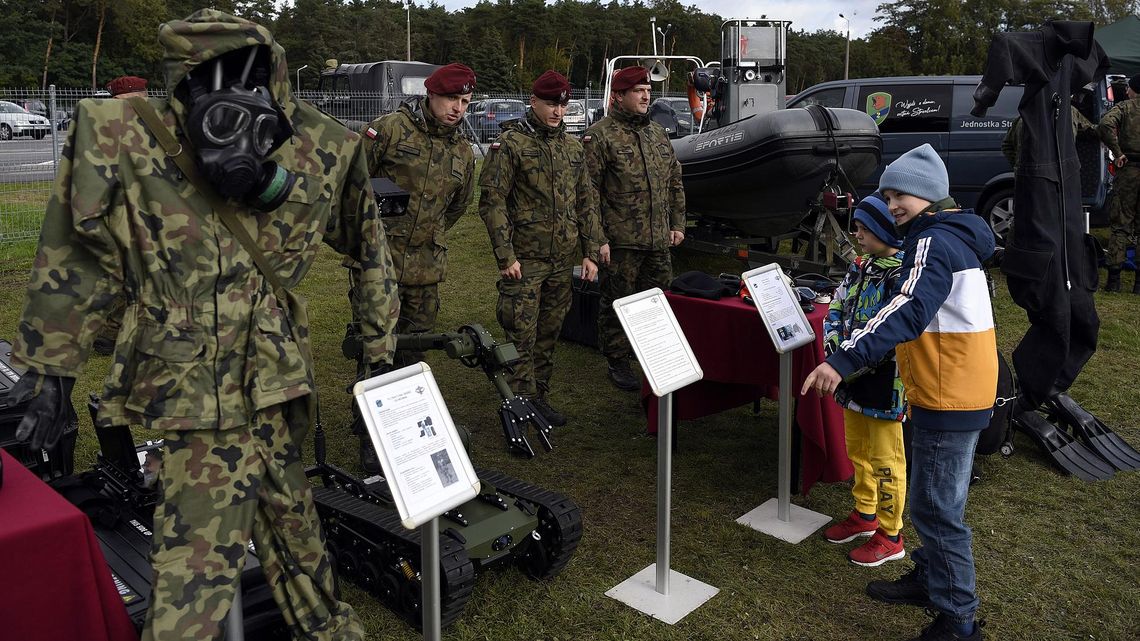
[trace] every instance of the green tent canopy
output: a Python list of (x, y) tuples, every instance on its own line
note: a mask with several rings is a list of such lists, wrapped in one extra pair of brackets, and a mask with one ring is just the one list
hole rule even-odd
[(1111, 62), (1110, 73), (1132, 76), (1140, 73), (1140, 18), (1135, 15), (1130, 15), (1124, 18), (1104, 27), (1096, 29), (1094, 37), (1108, 55)]

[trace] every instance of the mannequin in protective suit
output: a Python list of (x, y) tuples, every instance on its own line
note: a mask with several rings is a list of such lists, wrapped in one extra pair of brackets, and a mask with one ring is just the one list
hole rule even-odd
[(1080, 433), (1080, 429), (1107, 429), (1065, 394), (1096, 349), (1099, 323), (1092, 292), (1097, 288), (1097, 244), (1088, 231), (1081, 203), (1080, 165), (1073, 136), (1069, 96), (1107, 71), (1109, 60), (1094, 38), (1092, 22), (1048, 21), (1036, 32), (998, 33), (991, 43), (984, 75), (974, 94), (974, 116), (983, 116), (1006, 83), (1026, 86), (1019, 107), (1023, 128), (1015, 177), (1016, 212), (1013, 231), (1001, 264), (1012, 299), (1027, 312), (1031, 325), (1013, 354), (1013, 363), (1021, 388), (1014, 420), (1037, 437), (1064, 470), (1098, 479), (1111, 475), (1111, 469), (1098, 464), (1095, 456), (1084, 462), (1081, 452), (1072, 452), (1064, 434), (1058, 434), (1034, 411), (1043, 407)]
[(264, 27), (220, 12), (204, 10), (160, 26), (169, 99), (80, 100), (45, 217), (12, 360), (28, 370), (12, 396), (31, 400), (16, 434), (38, 447), (59, 437), (60, 407), (118, 295), (126, 296), (127, 305), (96, 419), (98, 426), (138, 424), (164, 433), (161, 497), (154, 514), (152, 560), (155, 575), (142, 641), (221, 639), (248, 543), (252, 540), (275, 600), (294, 639), (360, 640), (365, 634), (352, 608), (337, 598), (332, 569), (299, 452), (313, 418), (308, 401), (316, 391), (303, 302), (291, 293), (316, 259), (321, 240), (361, 264), (361, 280), (354, 300), (368, 363), (390, 363), (398, 304), (391, 257), (371, 189), (360, 137), (291, 94), (284, 52)]

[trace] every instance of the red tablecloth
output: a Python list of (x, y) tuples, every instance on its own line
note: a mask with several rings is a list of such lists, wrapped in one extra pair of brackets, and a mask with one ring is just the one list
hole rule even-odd
[(1, 449), (4, 471), (3, 485), (0, 489), (0, 639), (55, 641), (137, 641), (137, 636), (115, 586), (88, 518)]
[[(666, 295), (704, 373), (703, 380), (674, 392), (674, 420), (690, 420), (749, 403), (761, 398), (778, 398), (779, 358), (754, 306), (746, 304), (738, 298), (727, 298), (715, 301), (667, 293)], [(813, 345), (800, 348), (793, 353), (793, 390), (796, 402), (795, 421), (802, 435), (801, 489), (806, 494), (815, 482), (833, 482), (845, 480), (854, 473), (846, 452), (842, 410), (829, 398), (821, 399), (814, 391), (799, 397), (803, 379), (824, 359), (822, 323), (827, 306), (817, 304), (815, 311), (806, 315), (817, 337)], [(655, 432), (657, 424), (657, 402), (643, 379), (642, 400), (646, 408), (650, 434)]]

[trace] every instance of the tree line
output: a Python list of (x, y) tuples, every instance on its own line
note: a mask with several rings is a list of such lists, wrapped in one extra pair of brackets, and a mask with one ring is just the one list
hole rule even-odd
[[(161, 86), (163, 56), (156, 37), (158, 24), (185, 16), (204, 6), (243, 16), (269, 27), (286, 50), (292, 73), (307, 66), (300, 75), (303, 87), (315, 89), (319, 71), (331, 59), (347, 63), (406, 58), (406, 21), (410, 18), (412, 58), (431, 63), (464, 62), (478, 72), (480, 92), (510, 92), (528, 89), (532, 79), (548, 68), (565, 73), (576, 87), (601, 87), (605, 59), (621, 54), (648, 55), (654, 51), (649, 18), (660, 27), (671, 24), (672, 30), (655, 44), (663, 53), (694, 55), (706, 61), (719, 60), (720, 26), (725, 18), (673, 0), (556, 0), (483, 0), (473, 7), (450, 12), (438, 3), (405, 5), (395, 0), (297, 0), (287, 3), (265, 0), (0, 0), (0, 15), (6, 16), (6, 28), (0, 31), (0, 87), (102, 87), (112, 78), (126, 74), (142, 76)], [(875, 30), (850, 42), (850, 77), (981, 73), (993, 33), (1034, 29), (1047, 19), (1092, 20), (1102, 26), (1140, 10), (1140, 0), (892, 0), (879, 4)], [(792, 24), (787, 33), (787, 91), (795, 93), (814, 84), (844, 77), (846, 35), (830, 29), (808, 32)], [(684, 74), (673, 74), (670, 90), (684, 90)]]

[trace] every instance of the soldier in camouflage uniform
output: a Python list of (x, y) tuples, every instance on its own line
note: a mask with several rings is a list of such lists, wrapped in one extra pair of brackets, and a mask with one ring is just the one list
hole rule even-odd
[[(411, 195), (405, 215), (383, 218), (399, 285), (400, 315), (397, 332), (432, 332), (440, 306), (438, 286), (446, 277), (447, 255), (446, 233), (466, 211), (474, 197), (474, 154), (459, 128), (475, 87), (475, 74), (466, 66), (454, 62), (436, 70), (425, 81), (427, 96), (408, 99), (395, 112), (379, 117), (362, 130), (370, 176), (388, 178)], [(379, 473), (380, 464), (354, 403), (353, 431), (359, 436), (361, 465), (367, 473)], [(401, 367), (424, 360), (423, 352), (398, 352), (394, 366)], [(353, 261), (346, 259), (350, 277), (350, 297), (357, 286), (359, 272)]]
[(582, 254), (582, 277), (592, 281), (597, 272), (598, 228), (595, 196), (584, 163), (582, 143), (567, 134), (562, 120), (569, 100), (570, 85), (566, 78), (554, 71), (547, 71), (534, 82), (526, 118), (503, 125), (504, 131), (490, 147), (480, 176), (480, 214), (488, 229), (500, 273), (497, 315), (509, 341), (515, 344), (522, 359), (516, 366), (511, 385), (516, 394), (530, 397), (553, 426), (565, 426), (566, 418), (551, 406), (547, 398), (553, 367), (553, 350), (572, 299), (572, 266), (577, 255)]
[(666, 288), (672, 277), (670, 249), (684, 240), (685, 204), (680, 165), (664, 129), (648, 117), (650, 82), (646, 68), (634, 66), (620, 69), (611, 80), (613, 107), (609, 115), (590, 127), (583, 138), (588, 168), (592, 182), (599, 195), (600, 218), (603, 229), (600, 284), (601, 295), (598, 331), (601, 351), (608, 359), (610, 378), (619, 389), (634, 391), (641, 389), (639, 380), (628, 363), (633, 353), (612, 307), (613, 300), (654, 287)]
[[(1121, 271), (1128, 247), (1140, 233), (1140, 141), (1140, 100), (1136, 99), (1140, 89), (1140, 75), (1130, 78), (1126, 92), (1127, 100), (1117, 104), (1100, 121), (1097, 131), (1103, 143), (1113, 153), (1116, 171), (1113, 183), (1113, 197), (1110, 209), (1111, 234), (1107, 250), (1108, 255), (1107, 262), (1108, 277), (1105, 287), (1105, 292), (1119, 292), (1121, 287)], [(1140, 294), (1140, 278), (1136, 279), (1133, 288), (1133, 294)]]
[[(295, 639), (350, 640), (365, 638), (355, 611), (335, 596), (333, 572), (299, 453), (311, 420), (306, 402), (315, 389), (304, 304), (290, 293), (314, 262), (322, 240), (360, 265), (355, 309), (361, 320), (365, 357), (374, 364), (390, 360), (398, 301), (390, 254), (371, 191), (361, 137), (290, 93), (285, 53), (264, 27), (216, 11), (204, 10), (161, 26), (159, 37), (165, 52), (168, 99), (135, 102), (86, 98), (78, 103), (48, 208), (13, 352), (14, 362), (29, 371), (12, 395), (31, 398), (18, 434), (37, 447), (58, 437), (58, 403), (69, 391), (118, 293), (129, 301), (97, 415), (97, 426), (136, 424), (163, 432), (162, 497), (154, 512), (153, 543), (154, 590), (142, 640), (218, 639), (238, 581), (247, 543), (252, 539), (274, 597)], [(282, 300), (219, 214), (221, 186), (201, 144), (179, 140), (205, 179), (187, 179), (140, 116), (148, 103), (170, 134), (208, 130), (206, 104), (242, 105), (236, 94), (256, 95), (268, 113), (276, 146), (262, 151), (261, 160), (290, 185), (267, 203), (268, 189), (228, 198), (226, 206), (264, 254), (266, 266), (282, 284)], [(260, 61), (223, 88), (196, 93), (214, 68), (224, 68), (229, 82), (234, 61), (253, 60)]]

